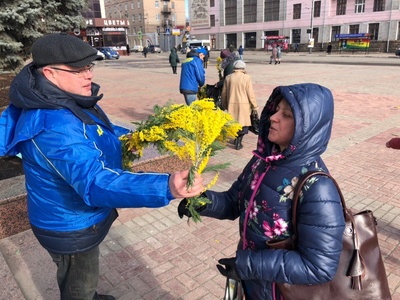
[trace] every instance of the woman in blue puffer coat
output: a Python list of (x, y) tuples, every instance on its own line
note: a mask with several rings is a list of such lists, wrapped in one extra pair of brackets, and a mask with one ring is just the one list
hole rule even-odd
[[(206, 195), (212, 202), (200, 211), (200, 215), (221, 219), (239, 219), (240, 240), (235, 258), (222, 259), (218, 268), (222, 274), (240, 278), (243, 284), (246, 300), (280, 299), (279, 290), (274, 293), (275, 282), (294, 284), (319, 284), (332, 280), (336, 273), (342, 248), (342, 236), (345, 225), (339, 194), (333, 182), (327, 177), (317, 176), (307, 181), (299, 207), (297, 223), (299, 238), (298, 251), (268, 249), (267, 241), (284, 239), (292, 235), (290, 229), (292, 200), (294, 187), (302, 175), (311, 170), (329, 171), (320, 156), (325, 150), (330, 139), (334, 110), (332, 93), (326, 88), (313, 83), (287, 86), (280, 86), (274, 89), (261, 115), (257, 149), (253, 157), (229, 190), (224, 192), (206, 191)], [(184, 198), (178, 208), (180, 216), (187, 213)]]

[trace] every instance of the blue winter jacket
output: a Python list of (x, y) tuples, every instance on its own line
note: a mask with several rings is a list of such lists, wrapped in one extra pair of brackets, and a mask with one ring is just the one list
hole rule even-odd
[[(315, 84), (299, 84), (297, 85), (276, 87), (262, 112), (257, 148), (252, 158), (236, 181), (227, 192), (206, 191), (207, 196), (212, 201), (200, 215), (222, 219), (239, 219), (240, 240), (236, 256), (236, 265), (244, 286), (246, 298), (258, 300), (273, 299), (272, 288), (275, 282), (295, 284), (317, 284), (330, 281), (336, 273), (342, 248), (342, 239), (345, 223), (339, 195), (333, 182), (325, 177), (317, 176), (309, 180), (303, 190), (303, 196), (300, 200), (297, 223), (299, 236), (298, 250), (294, 251), (268, 249), (266, 241), (282, 239), (292, 236), (291, 227), (291, 207), (294, 188), (299, 178), (309, 170), (321, 169), (328, 171), (320, 156), (325, 151), (330, 137), (334, 110), (332, 93), (327, 89)], [(281, 152), (277, 151), (277, 146), (268, 140), (270, 117), (275, 111), (276, 106), (281, 96), (289, 103), (294, 114), (295, 132), (289, 147)]]
[(199, 87), (203, 86), (205, 82), (205, 72), (203, 66), (203, 62), (198, 56), (198, 52), (192, 51), (187, 54), (189, 56), (182, 62), (181, 67), (180, 89), (180, 93), (197, 94)]
[(64, 92), (50, 82), (30, 64), (17, 75), (10, 88), (10, 105), (3, 113), (0, 119), (0, 156), (22, 154), (22, 159), (26, 182), (28, 213), (33, 231), (41, 244), (48, 250), (55, 253), (68, 254), (89, 250), (99, 244), (104, 238), (117, 215), (114, 208), (125, 207), (160, 207), (168, 204), (173, 198), (169, 190), (169, 174), (149, 173), (133, 173), (122, 170), (121, 145), (118, 137), (129, 130), (112, 125), (96, 103), (103, 97), (96, 94), (100, 86), (92, 83), (92, 97), (86, 97)]

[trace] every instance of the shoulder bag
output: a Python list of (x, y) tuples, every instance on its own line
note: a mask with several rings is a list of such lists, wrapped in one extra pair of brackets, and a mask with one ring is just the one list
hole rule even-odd
[(366, 210), (358, 213), (354, 213), (346, 207), (343, 195), (337, 183), (332, 176), (322, 171), (310, 171), (300, 179), (295, 188), (292, 207), (292, 229), (294, 234), (291, 238), (276, 242), (272, 241), (268, 242), (269, 247), (275, 249), (284, 249), (295, 250), (297, 247), (297, 211), (299, 195), (304, 184), (310, 177), (318, 175), (329, 177), (335, 184), (341, 198), (346, 225), (343, 235), (343, 248), (337, 272), (333, 280), (324, 284), (310, 285), (292, 285), (285, 283), (274, 283), (273, 287), (278, 286), (284, 300), (356, 300), (390, 300), (391, 296), (389, 288), (384, 265), (379, 247), (376, 226), (376, 219), (370, 210)]
[(249, 126), (249, 131), (257, 135), (259, 134), (259, 125), (260, 121), (259, 119), (258, 112), (256, 110), (252, 110), (251, 113), (250, 118), (251, 122), (251, 126)]

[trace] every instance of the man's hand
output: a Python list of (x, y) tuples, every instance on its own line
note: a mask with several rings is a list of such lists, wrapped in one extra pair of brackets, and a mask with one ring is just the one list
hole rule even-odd
[(236, 264), (236, 258), (234, 257), (232, 258), (223, 258), (219, 260), (218, 261), (219, 265), (217, 265), (217, 267), (220, 273), (224, 276), (228, 278), (231, 278), (236, 280), (239, 281), (240, 279), (237, 269)]
[(188, 198), (196, 196), (200, 194), (204, 189), (203, 184), (203, 179), (200, 175), (196, 173), (193, 183), (193, 186), (188, 189), (187, 186), (188, 177), (189, 171), (188, 170), (179, 172), (171, 174), (169, 181), (169, 185), (172, 195), (176, 198)]

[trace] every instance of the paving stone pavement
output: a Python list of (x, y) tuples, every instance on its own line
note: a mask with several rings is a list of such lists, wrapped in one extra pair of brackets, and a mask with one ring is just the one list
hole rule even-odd
[[(335, 117), (331, 141), (323, 158), (342, 188), (348, 206), (356, 210), (371, 209), (378, 219), (379, 238), (393, 299), (400, 299), (400, 163), (399, 159), (400, 151), (386, 148), (385, 141), (400, 134), (400, 92), (398, 85), (400, 59), (391, 54), (333, 54), (328, 56), (324, 53), (284, 54), (281, 65), (269, 65), (267, 53), (245, 51), (244, 56), (248, 72), (251, 76), (260, 110), (275, 86), (306, 82), (315, 82), (326, 86), (332, 90), (335, 100)], [(221, 221), (205, 218), (200, 224), (188, 223), (178, 217), (176, 211), (179, 201), (172, 201), (169, 206), (158, 209), (119, 209), (120, 216), (101, 246), (101, 275), (98, 292), (112, 294), (119, 300), (176, 299), (190, 300), (197, 299), (222, 299), (225, 281), (215, 268), (218, 258), (234, 256), (238, 235), (236, 221)], [(169, 100), (178, 103), (185, 103), (178, 90), (180, 75), (174, 75), (168, 63), (168, 53), (150, 54), (146, 58), (134, 53), (117, 61), (102, 61), (97, 63), (94, 81), (100, 84), (105, 97), (99, 103), (115, 123), (128, 126), (133, 126), (130, 122), (143, 120), (150, 115), (155, 104), (163, 105)], [(0, 241), (0, 299), (40, 299), (51, 300), (59, 298), (55, 277), (55, 268), (48, 255), (38, 244), (32, 233), (27, 231)], [(244, 139), (244, 148), (238, 152), (229, 146), (212, 160), (231, 162), (230, 168), (222, 171), (215, 189), (222, 191), (229, 188), (249, 159), (256, 144), (256, 137), (250, 133)], [(218, 80), (215, 62), (218, 53), (213, 51), (206, 73), (207, 83), (212, 84)], [(150, 148), (144, 159), (154, 158), (159, 154)]]

